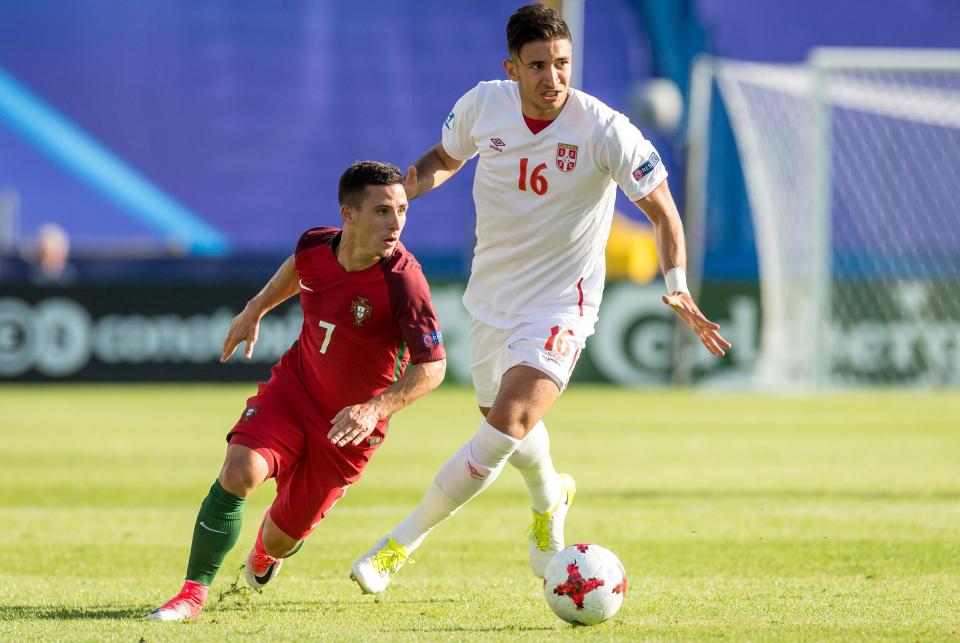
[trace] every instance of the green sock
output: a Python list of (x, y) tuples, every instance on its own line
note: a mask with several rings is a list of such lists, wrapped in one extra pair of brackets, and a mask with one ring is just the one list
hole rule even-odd
[(226, 491), (216, 480), (200, 507), (195, 526), (187, 570), (186, 579), (206, 586), (210, 586), (226, 555), (236, 543), (240, 533), (244, 511), (245, 499)]

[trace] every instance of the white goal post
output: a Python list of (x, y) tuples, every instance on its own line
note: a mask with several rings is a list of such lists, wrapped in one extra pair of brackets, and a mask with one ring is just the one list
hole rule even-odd
[[(812, 390), (861, 385), (960, 386), (960, 50), (842, 49), (815, 49), (805, 65), (778, 65), (719, 59), (701, 59), (695, 70), (690, 114), (691, 149), (697, 151), (688, 170), (689, 204), (687, 221), (693, 254), (703, 247), (706, 178), (709, 102), (701, 95), (715, 84), (730, 118), (746, 184), (758, 254), (762, 319), (759, 356), (753, 379), (758, 387), (775, 391)], [(685, 351), (678, 347), (678, 371), (683, 374)]]

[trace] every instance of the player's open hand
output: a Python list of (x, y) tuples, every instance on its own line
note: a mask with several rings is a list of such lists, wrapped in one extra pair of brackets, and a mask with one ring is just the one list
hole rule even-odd
[(341, 447), (349, 443), (358, 445), (373, 432), (381, 418), (376, 407), (371, 404), (359, 404), (345, 407), (333, 418), (332, 427), (328, 434), (328, 438), (334, 444)]
[(719, 334), (719, 325), (707, 319), (698, 308), (689, 293), (674, 293), (676, 294), (663, 296), (662, 301), (672, 309), (698, 336), (700, 340), (709, 352), (717, 356), (725, 356), (725, 349), (729, 349), (733, 346)]
[(246, 342), (244, 357), (250, 360), (258, 335), (261, 315), (246, 308), (232, 320), (223, 345), (223, 350), (220, 360), (223, 364), (232, 356), (241, 342)]
[(418, 174), (415, 166), (411, 165), (408, 168), (404, 183), (403, 185), (407, 199), (411, 200), (417, 196), (418, 192)]

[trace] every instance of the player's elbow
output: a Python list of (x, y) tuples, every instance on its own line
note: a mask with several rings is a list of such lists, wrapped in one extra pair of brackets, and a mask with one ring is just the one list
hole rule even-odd
[(433, 150), (434, 155), (441, 166), (452, 175), (458, 171), (463, 166), (465, 162), (454, 158), (448, 154), (443, 147), (442, 143), (438, 143)]
[(430, 362), (425, 365), (425, 373), (426, 373), (430, 389), (432, 390), (438, 387), (442, 382), (444, 378), (446, 370), (446, 358), (431, 362)]
[(657, 187), (646, 196), (634, 202), (655, 227), (667, 223), (672, 219), (680, 220), (676, 206), (668, 187), (667, 181), (665, 178)]

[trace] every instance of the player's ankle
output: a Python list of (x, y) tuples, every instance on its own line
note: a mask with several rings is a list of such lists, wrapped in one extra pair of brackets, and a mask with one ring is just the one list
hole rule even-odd
[(185, 593), (190, 595), (191, 599), (200, 604), (205, 604), (209, 591), (209, 586), (203, 584), (198, 582), (187, 579), (182, 586), (181, 593)]

